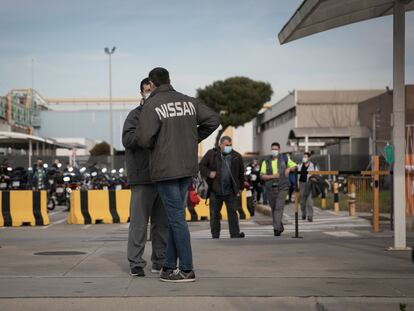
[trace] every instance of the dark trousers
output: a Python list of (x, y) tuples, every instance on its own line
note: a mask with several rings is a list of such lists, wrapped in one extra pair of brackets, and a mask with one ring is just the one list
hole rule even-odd
[(271, 207), (273, 223), (274, 230), (277, 230), (282, 232), (284, 231), (284, 227), (282, 222), (285, 204), (286, 196), (288, 192), (288, 189), (281, 189), (278, 187), (274, 187), (276, 188), (268, 187), (270, 188), (266, 188), (268, 194), (270, 206)]
[(237, 200), (237, 196), (233, 194), (223, 196), (211, 193), (210, 200), (210, 220), (211, 232), (213, 237), (219, 237), (221, 229), (220, 219), (220, 215), (223, 203), (225, 203), (227, 211), (230, 236), (238, 236), (240, 232), (238, 217), (236, 210), (238, 201)]
[(130, 218), (128, 241), (127, 255), (131, 268), (139, 267), (144, 268), (147, 262), (142, 258), (147, 240), (147, 229), (149, 218), (151, 219), (152, 254), (151, 259), (154, 268), (160, 268), (164, 263), (168, 234), (168, 221), (166, 213), (160, 197), (154, 185), (140, 185), (131, 187)]

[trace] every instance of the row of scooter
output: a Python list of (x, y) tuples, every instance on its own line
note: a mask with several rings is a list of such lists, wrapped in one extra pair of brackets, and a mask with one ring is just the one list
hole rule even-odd
[(48, 195), (47, 206), (48, 210), (53, 210), (58, 205), (66, 205), (68, 211), (70, 208), (70, 195), (73, 190), (119, 190), (128, 188), (126, 176), (123, 167), (118, 170), (113, 169), (110, 171), (105, 167), (101, 169), (95, 164), (88, 167), (68, 166), (63, 169), (61, 163), (56, 163), (50, 166), (46, 163), (41, 165), (37, 164), (27, 169), (20, 167), (13, 168), (10, 166), (0, 166), (0, 191), (15, 190), (46, 190)]

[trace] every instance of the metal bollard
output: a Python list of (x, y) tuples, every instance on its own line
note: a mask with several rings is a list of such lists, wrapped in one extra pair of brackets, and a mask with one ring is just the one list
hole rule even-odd
[(348, 202), (349, 214), (349, 216), (355, 216), (356, 212), (356, 187), (354, 183), (351, 183), (349, 188), (350, 190)]
[(333, 187), (334, 185), (334, 210), (335, 212), (339, 212), (340, 208), (339, 210), (339, 186), (338, 182), (334, 182)]

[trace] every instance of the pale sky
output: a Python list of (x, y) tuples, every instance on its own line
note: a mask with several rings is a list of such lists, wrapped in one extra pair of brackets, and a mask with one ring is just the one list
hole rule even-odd
[[(157, 1), (57, 0), (1, 0), (0, 13), (0, 95), (5, 95), (9, 89), (31, 87), (31, 59), (34, 64), (34, 87), (45, 97), (108, 97), (108, 58), (104, 53), (104, 47), (116, 46), (117, 50), (113, 56), (113, 97), (137, 97), (139, 81), (154, 67), (161, 66), (169, 70), (174, 88), (193, 96), (197, 89), (213, 82), (233, 76), (246, 76), (254, 79), (270, 82), (275, 93), (273, 101), (285, 96), (290, 89), (329, 89), (382, 88), (392, 85), (392, 17), (380, 18), (328, 31), (281, 46), (277, 39), (277, 34), (299, 5), (302, 0), (208, 0)], [(414, 82), (414, 12), (406, 14), (406, 84)]]

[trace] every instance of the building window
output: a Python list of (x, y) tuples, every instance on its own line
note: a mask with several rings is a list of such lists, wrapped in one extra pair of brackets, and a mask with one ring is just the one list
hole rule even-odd
[(264, 131), (268, 129), (277, 127), (289, 121), (295, 117), (296, 115), (296, 110), (297, 109), (293, 108), (289, 110), (264, 123), (260, 125), (260, 129), (258, 132)]

